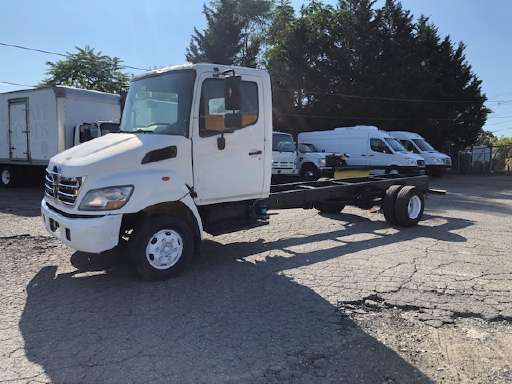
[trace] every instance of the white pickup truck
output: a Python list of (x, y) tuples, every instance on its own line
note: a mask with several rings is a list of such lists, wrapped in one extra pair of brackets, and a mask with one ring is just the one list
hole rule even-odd
[(73, 249), (86, 252), (100, 253), (118, 246), (135, 262), (139, 274), (145, 279), (164, 279), (181, 272), (199, 247), (204, 232), (220, 234), (251, 226), (268, 224), (267, 209), (316, 208), (321, 212), (339, 213), (347, 203), (366, 209), (375, 206), (382, 206), (386, 221), (401, 226), (410, 226), (420, 222), (424, 207), (423, 195), (428, 189), (428, 177), (372, 177), (349, 180), (330, 180), (294, 183), (271, 186), (272, 152), (272, 107), (270, 78), (265, 70), (209, 64), (190, 64), (151, 71), (133, 80), (128, 93), (119, 133), (108, 134), (67, 150), (50, 159), (45, 180), (45, 195), (41, 203), (42, 218), (48, 231)]

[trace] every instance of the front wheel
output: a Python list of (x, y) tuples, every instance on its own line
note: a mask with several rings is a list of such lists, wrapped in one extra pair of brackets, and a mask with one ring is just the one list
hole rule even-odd
[(158, 217), (148, 217), (135, 239), (136, 247), (136, 253), (134, 257), (136, 263), (137, 271), (143, 280), (161, 280), (176, 276), (181, 273), (191, 259), (194, 251), (194, 246), (192, 230), (186, 222), (178, 218)]
[(310, 181), (315, 181), (319, 179), (320, 177), (320, 172), (318, 168), (316, 166), (308, 164), (308, 165), (303, 166), (300, 172), (301, 177), (303, 180)]

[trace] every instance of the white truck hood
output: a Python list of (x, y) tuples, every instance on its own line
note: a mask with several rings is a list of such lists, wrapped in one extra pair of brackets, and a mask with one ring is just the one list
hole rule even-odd
[(76, 146), (58, 154), (49, 160), (49, 169), (53, 170), (55, 166), (63, 176), (68, 177), (86, 176), (92, 171), (97, 174), (100, 168), (102, 172), (117, 171), (125, 169), (131, 169), (140, 166), (142, 160), (146, 153), (152, 150), (162, 148), (172, 144), (172, 136), (151, 134), (140, 134), (117, 133), (106, 135)]

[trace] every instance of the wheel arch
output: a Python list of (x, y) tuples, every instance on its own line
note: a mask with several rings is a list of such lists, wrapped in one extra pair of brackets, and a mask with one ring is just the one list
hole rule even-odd
[[(144, 221), (150, 217), (155, 216), (170, 216), (179, 218), (188, 223), (193, 230), (193, 234), (194, 242), (198, 242), (202, 239), (203, 233), (202, 226), (202, 222), (198, 212), (194, 204), (191, 208), (187, 202), (182, 200), (157, 203), (147, 207), (138, 212), (134, 213), (124, 214), (123, 216), (120, 233), (121, 238), (125, 233), (126, 231), (132, 229), (137, 230)], [(189, 199), (193, 202), (189, 195)]]

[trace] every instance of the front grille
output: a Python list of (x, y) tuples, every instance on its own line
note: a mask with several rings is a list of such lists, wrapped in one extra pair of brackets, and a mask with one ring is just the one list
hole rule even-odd
[(336, 155), (328, 155), (325, 157), (326, 163), (326, 167), (337, 168), (339, 168), (343, 166), (343, 161), (344, 163), (342, 156)]
[(294, 162), (279, 162), (275, 161), (277, 162), (273, 162), (273, 167), (276, 168), (294, 168)]
[(444, 161), (445, 165), (451, 165), (451, 158), (445, 158)]
[(417, 166), (421, 167), (425, 167), (425, 161), (423, 160), (417, 160)]
[(71, 178), (62, 176), (60, 173), (47, 171), (45, 177), (45, 195), (67, 206), (74, 206), (82, 183), (82, 177), (73, 177)]

